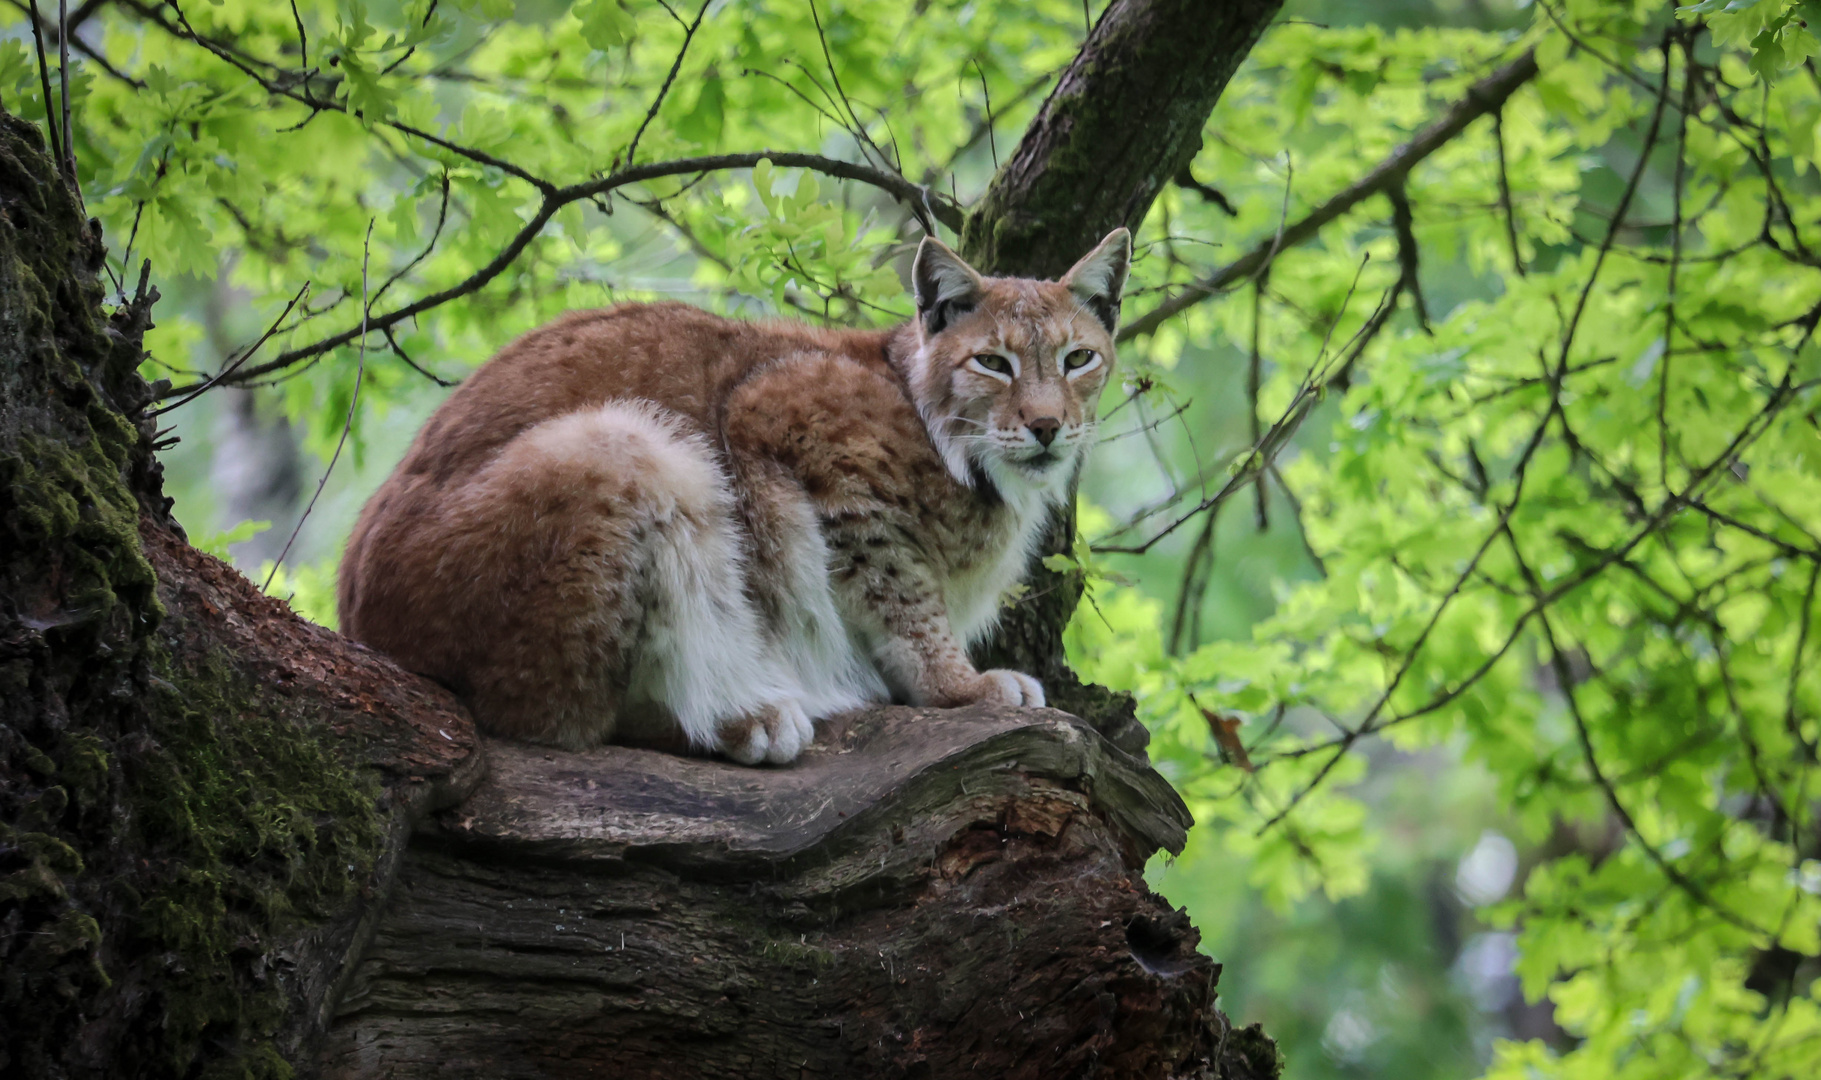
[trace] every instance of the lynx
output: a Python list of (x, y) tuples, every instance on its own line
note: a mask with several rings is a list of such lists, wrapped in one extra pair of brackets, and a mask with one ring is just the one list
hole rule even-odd
[(450, 394), (361, 513), (342, 562), (338, 601), (344, 631), (452, 688), (492, 734), (575, 749), (609, 741), (718, 752), (743, 764), (792, 762), (814, 738), (814, 720), (887, 699), (943, 708), (981, 702), (1042, 706), (1043, 687), (1020, 671), (975, 669), (966, 650), (994, 627), (1004, 594), (1023, 576), (1052, 508), (1066, 497), (1096, 430), (1096, 403), (1115, 362), (1114, 339), (1131, 238), (1118, 228), (1057, 282), (982, 276), (935, 238), (923, 240), (911, 270), (917, 318), (892, 330), (858, 331), (730, 320), (675, 302), (571, 313), (511, 343)]

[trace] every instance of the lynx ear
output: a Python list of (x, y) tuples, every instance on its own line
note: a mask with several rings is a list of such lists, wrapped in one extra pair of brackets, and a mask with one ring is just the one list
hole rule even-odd
[(912, 283), (919, 316), (925, 336), (933, 336), (979, 304), (984, 286), (981, 276), (952, 250), (935, 237), (926, 235), (921, 242), (912, 267)]
[(1085, 256), (1060, 279), (1103, 324), (1109, 333), (1116, 332), (1120, 310), (1120, 303), (1131, 257), (1131, 236), (1127, 229), (1120, 227), (1108, 234), (1095, 249)]

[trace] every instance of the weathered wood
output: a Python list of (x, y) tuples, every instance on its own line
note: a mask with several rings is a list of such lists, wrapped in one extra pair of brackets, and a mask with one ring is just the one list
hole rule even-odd
[[(1226, 1029), (1212, 993), (1218, 967), (1196, 951), (1193, 926), (1143, 886), (1143, 861), (1160, 847), (1179, 851), (1190, 818), (1168, 783), (1074, 718), (1051, 710), (878, 708), (836, 721), (796, 766), (769, 770), (614, 746), (576, 754), (489, 742), (490, 775), (465, 803), (430, 820), (405, 858), (397, 894), (344, 998), (323, 1058), (328, 1077), (860, 1077), (864, 1076), (1125, 1077), (1207, 1076)], [(1256, 1032), (1226, 1040), (1228, 1077), (1274, 1075), (1274, 1052)]]

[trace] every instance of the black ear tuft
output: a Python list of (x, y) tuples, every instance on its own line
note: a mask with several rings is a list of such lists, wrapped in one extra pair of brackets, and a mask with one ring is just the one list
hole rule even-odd
[(981, 276), (947, 246), (932, 236), (924, 236), (912, 267), (912, 284), (924, 337), (933, 336), (978, 305), (984, 286)]
[(1116, 333), (1120, 311), (1120, 303), (1131, 257), (1131, 236), (1127, 229), (1120, 227), (1108, 234), (1096, 247), (1065, 274), (1061, 281), (1106, 328), (1109, 334)]

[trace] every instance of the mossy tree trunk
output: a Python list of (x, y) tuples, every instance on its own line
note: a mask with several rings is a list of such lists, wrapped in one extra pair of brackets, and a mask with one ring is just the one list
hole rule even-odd
[[(136, 374), (155, 291), (103, 314), (100, 239), (29, 125), (0, 113), (0, 1073), (30, 1077), (739, 1076), (1265, 1077), (1277, 1073), (1275, 1049), (1256, 1029), (1233, 1031), (1213, 1003), (1218, 967), (1197, 952), (1194, 927), (1144, 886), (1144, 860), (1182, 843), (1187, 810), (1142, 758), (1143, 732), (1114, 706), (1068, 690), (1093, 727), (1057, 712), (874, 710), (835, 724), (798, 768), (763, 771), (612, 747), (574, 756), (481, 741), (458, 701), (373, 653), (296, 618), (224, 565), (188, 546), (162, 494), (149, 389)], [(991, 271), (1054, 274), (1116, 223), (1133, 224), (1188, 155), (1215, 97), (1278, 4), (1115, 0), (966, 231), (969, 254)], [(1020, 612), (1001, 648), (1055, 681), (1072, 587)]]
[(413, 823), (440, 801), (456, 799), (477, 779), (475, 731), (465, 712), (445, 692), (285, 610), (223, 564), (190, 548), (169, 512), (153, 450), (152, 391), (137, 374), (155, 291), (104, 315), (100, 283), (101, 237), (55, 169), (34, 126), (0, 112), (0, 1073), (10, 1077), (287, 1077), (320, 1037), (339, 981), (365, 940)]

